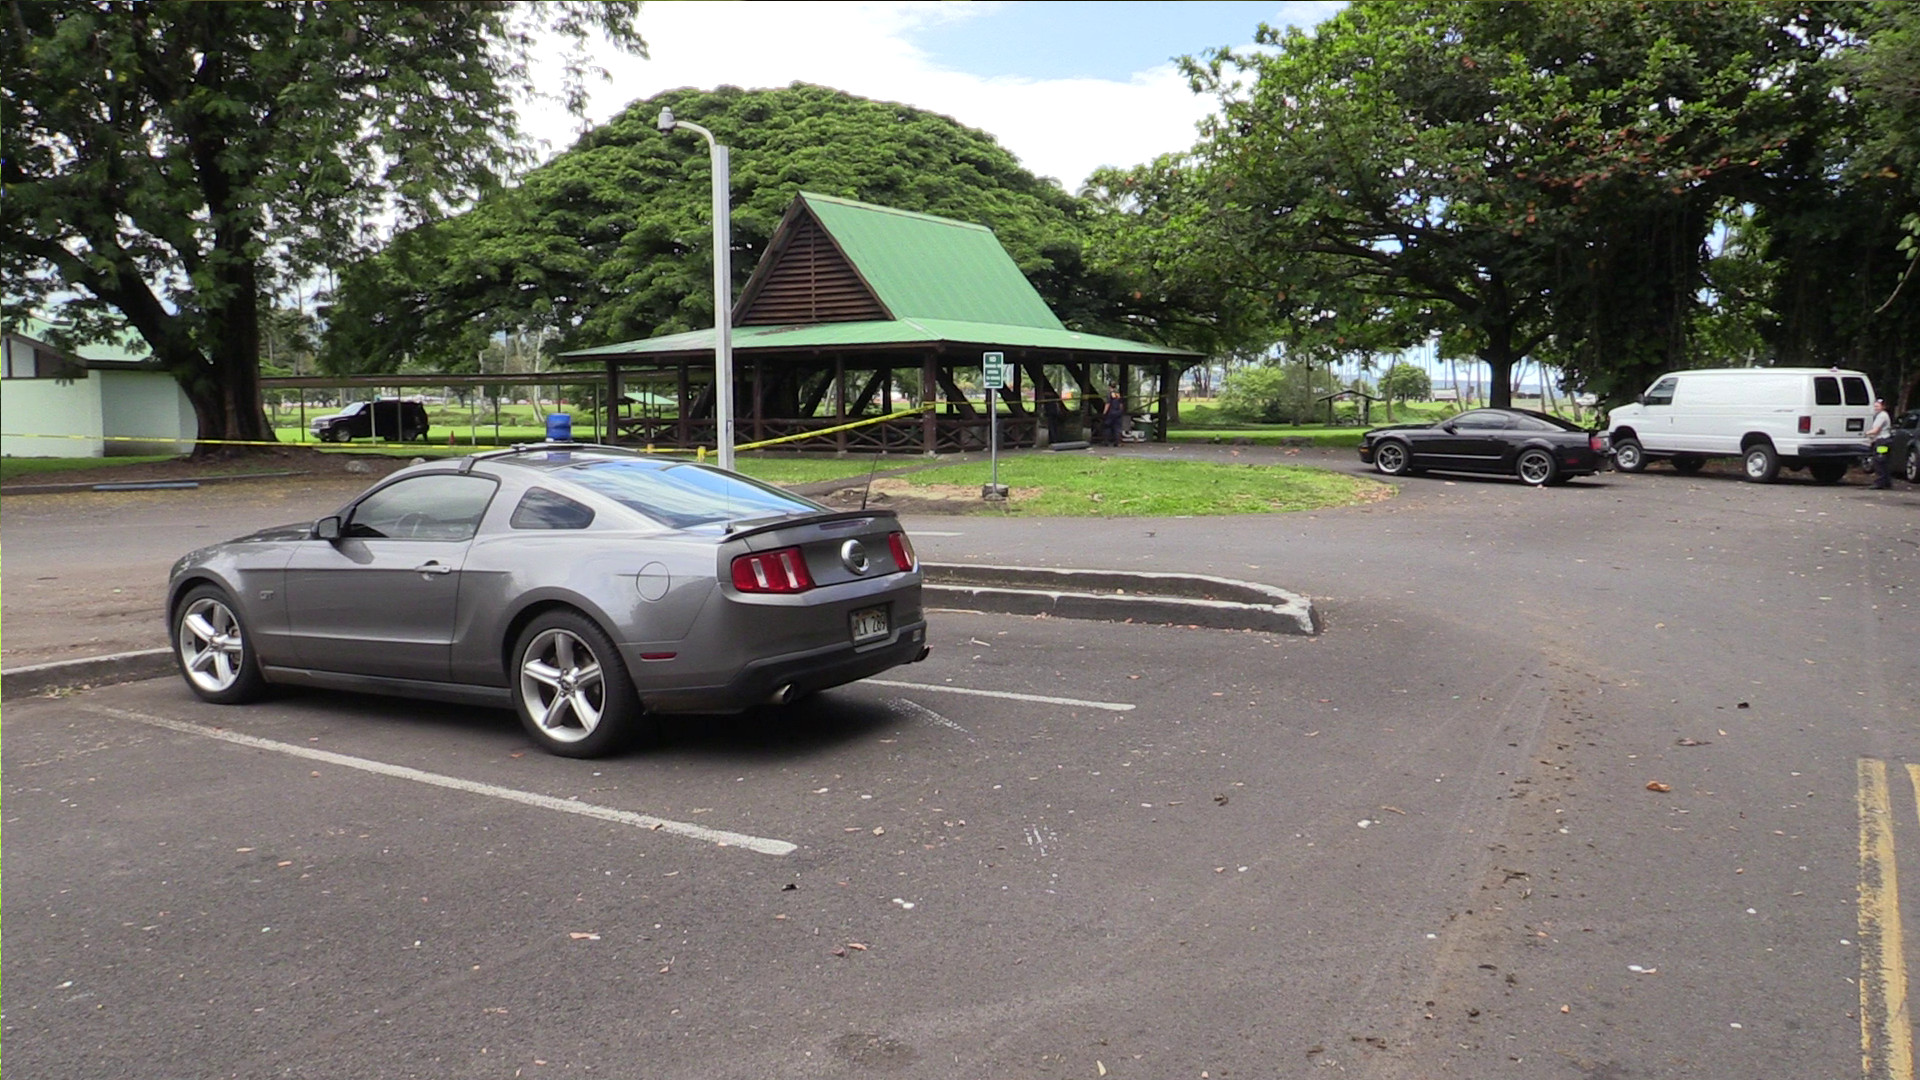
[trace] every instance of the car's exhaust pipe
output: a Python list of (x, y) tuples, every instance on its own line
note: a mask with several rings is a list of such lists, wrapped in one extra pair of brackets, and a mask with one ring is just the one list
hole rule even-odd
[(795, 699), (796, 695), (793, 684), (784, 684), (776, 689), (768, 696), (767, 703), (773, 705), (786, 705)]
[(931, 645), (923, 645), (922, 649), (914, 658), (912, 662), (917, 663), (928, 658), (931, 652)]

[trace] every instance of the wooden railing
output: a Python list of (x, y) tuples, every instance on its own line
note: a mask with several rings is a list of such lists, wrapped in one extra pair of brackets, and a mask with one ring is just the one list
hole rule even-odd
[[(923, 420), (917, 416), (892, 418), (852, 428), (834, 418), (739, 420), (735, 423), (736, 447), (749, 449), (778, 439), (770, 449), (856, 453), (923, 453)], [(617, 424), (617, 441), (626, 445), (645, 445), (665, 449), (713, 448), (717, 443), (716, 426), (711, 419), (623, 418)], [(987, 450), (989, 438), (989, 420), (985, 417), (966, 418), (941, 416), (935, 419), (936, 454)], [(998, 424), (1002, 449), (1027, 448), (1036, 445), (1037, 425), (1034, 417), (1001, 417)]]

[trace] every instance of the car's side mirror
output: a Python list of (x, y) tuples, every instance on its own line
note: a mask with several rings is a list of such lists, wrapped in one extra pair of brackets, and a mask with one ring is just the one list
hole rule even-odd
[(328, 516), (315, 522), (311, 532), (311, 538), (330, 541), (340, 539), (342, 531), (342, 522), (338, 516)]
[(1448, 433), (1456, 433), (1458, 429), (1457, 424), (1451, 420), (1442, 425), (1442, 430)]

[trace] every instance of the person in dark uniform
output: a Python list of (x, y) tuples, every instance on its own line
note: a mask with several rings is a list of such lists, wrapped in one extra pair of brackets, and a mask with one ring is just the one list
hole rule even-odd
[(1115, 387), (1109, 390), (1105, 403), (1105, 410), (1102, 418), (1105, 435), (1105, 440), (1108, 445), (1116, 447), (1120, 445), (1122, 430), (1126, 417), (1126, 404), (1119, 388)]

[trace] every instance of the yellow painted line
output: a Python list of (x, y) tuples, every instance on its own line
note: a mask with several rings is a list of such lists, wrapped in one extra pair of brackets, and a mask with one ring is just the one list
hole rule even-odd
[[(1862, 1074), (1870, 1080), (1909, 1080), (1913, 1078), (1912, 1034), (1908, 1011), (1905, 967), (1891, 804), (1885, 761), (1863, 757), (1857, 761), (1860, 862), (1858, 921), (1861, 951), (1860, 1006)], [(1920, 785), (1920, 767), (1909, 766), (1910, 779)]]

